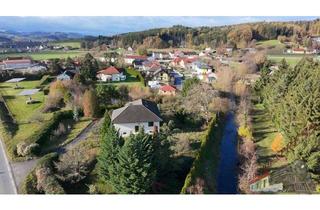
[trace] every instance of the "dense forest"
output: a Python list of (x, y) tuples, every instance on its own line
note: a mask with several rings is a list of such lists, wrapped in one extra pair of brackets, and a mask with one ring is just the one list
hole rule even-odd
[(320, 18), (312, 21), (279, 22), (260, 22), (226, 26), (208, 27), (202, 27), (194, 28), (178, 25), (168, 28), (162, 28), (154, 29), (138, 32), (132, 32), (108, 37), (104, 36), (92, 37), (86, 37), (82, 43), (82, 47), (90, 48), (103, 45), (104, 44), (119, 47), (131, 47), (136, 48), (142, 45), (148, 48), (186, 47), (218, 47), (222, 45), (226, 45), (240, 48), (248, 46), (252, 40), (260, 41), (261, 40), (265, 40), (276, 39), (280, 37), (287, 37), (292, 39), (295, 41), (303, 41), (306, 37), (320, 35)]
[(319, 84), (320, 78), (320, 63), (313, 60), (304, 58), (293, 68), (288, 65), (284, 59), (278, 69), (270, 74), (267, 68), (262, 70), (262, 77), (256, 85), (256, 90), (262, 98), (263, 101), (276, 126), (284, 138), (284, 147), (281, 152), (289, 161), (300, 160), (304, 160), (317, 179), (320, 177), (320, 126), (320, 88)]

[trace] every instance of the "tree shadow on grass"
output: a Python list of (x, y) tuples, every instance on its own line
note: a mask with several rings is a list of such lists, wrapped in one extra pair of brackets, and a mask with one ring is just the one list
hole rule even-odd
[(0, 118), (3, 122), (5, 128), (8, 133), (12, 136), (14, 136), (18, 130), (18, 125), (13, 118), (9, 113), (10, 113), (6, 106), (5, 105), (3, 101), (0, 101)]

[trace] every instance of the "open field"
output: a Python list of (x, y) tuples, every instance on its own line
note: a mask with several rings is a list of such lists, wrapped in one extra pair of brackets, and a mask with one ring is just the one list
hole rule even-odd
[(8, 53), (0, 54), (0, 58), (13, 57), (26, 57), (30, 56), (33, 60), (43, 60), (59, 58), (64, 58), (71, 57), (71, 58), (84, 56), (85, 53), (87, 53), (87, 51), (82, 51), (78, 50), (80, 51), (47, 51), (41, 52), (23, 53)]
[(60, 42), (55, 42), (49, 43), (49, 45), (56, 46), (69, 47), (76, 48), (80, 48), (81, 46), (81, 42), (79, 41), (62, 41)]
[(272, 47), (281, 46), (281, 47), (285, 45), (277, 40), (267, 40), (265, 41), (258, 41), (256, 44), (256, 46), (263, 47), (267, 47), (265, 48)]
[(275, 158), (275, 154), (271, 149), (271, 145), (274, 139), (278, 132), (277, 131), (274, 127), (270, 117), (262, 104), (257, 104), (254, 106), (252, 120), (253, 118), (253, 135), (255, 143), (256, 143), (257, 149), (258, 160), (260, 169), (264, 167), (268, 169), (270, 169), (278, 167), (286, 163), (282, 161), (274, 159)]
[(285, 58), (285, 59), (289, 65), (294, 66), (303, 58), (306, 57), (311, 57), (316, 58), (316, 56), (310, 55), (295, 55), (283, 54), (281, 55), (268, 55), (268, 59), (272, 60), (273, 61), (278, 63), (279, 62), (284, 58)]

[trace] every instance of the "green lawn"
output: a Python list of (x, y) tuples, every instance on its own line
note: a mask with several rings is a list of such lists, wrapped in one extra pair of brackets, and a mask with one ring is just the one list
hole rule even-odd
[(41, 52), (23, 53), (8, 53), (0, 54), (0, 58), (11, 57), (26, 57), (30, 56), (33, 60), (45, 60), (49, 59), (60, 58), (60, 59), (69, 57), (73, 58), (74, 57), (79, 57), (84, 56), (87, 51), (83, 51), (77, 50), (79, 51), (73, 50), (69, 50), (71, 51), (47, 51)]
[(32, 96), (33, 99), (39, 100), (39, 103), (31, 104), (26, 104), (27, 96), (17, 96), (18, 93), (25, 89), (29, 89), (36, 88), (40, 80), (35, 81), (25, 81), (19, 82), (19, 86), (25, 88), (23, 89), (14, 89), (15, 83), (0, 83), (0, 93), (3, 97), (15, 121), (15, 125), (10, 127), (10, 131), (11, 131), (13, 135), (11, 139), (4, 139), (7, 146), (8, 151), (12, 152), (15, 145), (22, 141), (27, 139), (38, 130), (42, 127), (43, 123), (48, 120), (53, 116), (50, 112), (45, 114), (40, 111), (42, 107), (45, 99), (43, 92), (41, 91)]
[(49, 43), (49, 45), (56, 46), (69, 47), (76, 48), (80, 48), (81, 46), (81, 42), (79, 41), (62, 41), (60, 42), (55, 42)]
[(277, 40), (266, 40), (264, 41), (258, 41), (256, 44), (256, 46), (263, 47), (267, 47), (265, 48), (272, 47), (281, 46), (281, 47), (285, 45)]
[(310, 56), (302, 55), (268, 55), (268, 59), (271, 59), (269, 60), (279, 63), (284, 57), (285, 59), (289, 65), (294, 66), (304, 57), (311, 57), (315, 58), (315, 56), (309, 55)]
[(271, 169), (272, 168), (278, 167), (286, 163), (280, 160), (274, 161), (275, 154), (271, 149), (271, 145), (275, 137), (278, 132), (277, 131), (274, 127), (270, 117), (262, 104), (256, 104), (254, 107), (252, 116), (253, 120), (252, 125), (253, 123), (253, 136), (257, 147), (257, 151), (259, 166), (261, 168), (269, 163), (272, 163), (267, 168)]

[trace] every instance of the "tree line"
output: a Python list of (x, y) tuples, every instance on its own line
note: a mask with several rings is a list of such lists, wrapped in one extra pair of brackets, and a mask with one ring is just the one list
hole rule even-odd
[(84, 38), (82, 46), (99, 46), (104, 44), (111, 45), (118, 47), (126, 47), (130, 46), (136, 48), (141, 45), (151, 48), (184, 47), (218, 47), (225, 44), (241, 48), (246, 46), (253, 40), (259, 41), (264, 40), (276, 39), (279, 37), (295, 37), (295, 39), (301, 39), (307, 36), (314, 35), (320, 35), (320, 20), (318, 19), (311, 21), (278, 22), (263, 22), (251, 23), (227, 26), (207, 27), (202, 27), (194, 28), (178, 25), (168, 28), (160, 28), (147, 30), (139, 32), (132, 32), (109, 37), (103, 36)]

